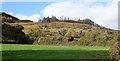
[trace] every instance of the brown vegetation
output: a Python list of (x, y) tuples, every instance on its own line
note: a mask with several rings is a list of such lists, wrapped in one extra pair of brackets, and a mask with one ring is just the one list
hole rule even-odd
[(116, 42), (111, 46), (110, 51), (110, 55), (111, 59), (115, 59), (120, 60), (120, 42)]

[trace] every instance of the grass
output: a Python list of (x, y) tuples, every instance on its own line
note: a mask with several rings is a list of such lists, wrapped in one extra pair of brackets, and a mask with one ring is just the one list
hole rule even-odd
[(40, 29), (39, 26), (39, 24), (34, 24), (30, 25), (23, 25), (24, 28), (23, 31), (24, 32), (27, 34), (28, 34), (32, 31), (36, 29)]
[(49, 29), (50, 32), (58, 32), (58, 29)]
[(12, 59), (16, 59), (14, 60), (21, 59), (99, 59), (97, 58), (104, 59), (108, 59), (109, 57), (109, 53), (108, 51), (109, 47), (91, 46), (93, 47), (89, 46), (62, 46), (46, 45), (30, 45), (14, 44), (2, 44), (2, 58), (3, 60)]

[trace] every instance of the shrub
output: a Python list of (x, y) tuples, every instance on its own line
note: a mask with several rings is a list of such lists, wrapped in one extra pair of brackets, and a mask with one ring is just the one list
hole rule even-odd
[(110, 55), (111, 59), (117, 59), (118, 60), (119, 59), (120, 61), (120, 42), (117, 42), (113, 44), (110, 48)]
[[(2, 24), (2, 42), (5, 43), (32, 43), (32, 42), (27, 35), (24, 34), (26, 33), (22, 32), (22, 29), (18, 27), (9, 25), (7, 24)], [(22, 27), (21, 25), (20, 27)], [(18, 25), (17, 24), (17, 26), (18, 26)]]
[(80, 38), (81, 37), (85, 36), (85, 32), (81, 31), (79, 33)]
[(63, 36), (67, 33), (67, 30), (65, 29), (63, 29), (59, 31), (59, 34)]
[(44, 36), (44, 34), (41, 35), (41, 33), (45, 33), (38, 29), (33, 30), (35, 31), (31, 30), (29, 34), (28, 33), (29, 38), (35, 42), (36, 41), (38, 41), (39, 37), (40, 36)]
[(17, 25), (13, 26), (20, 30), (24, 29), (25, 28), (21, 25)]

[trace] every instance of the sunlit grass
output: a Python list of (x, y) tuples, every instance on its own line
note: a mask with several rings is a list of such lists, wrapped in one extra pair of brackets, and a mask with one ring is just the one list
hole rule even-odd
[(5, 59), (30, 59), (28, 58), (32, 59), (30, 58), (35, 59), (82, 59), (84, 56), (91, 59), (96, 59), (96, 55), (97, 57), (98, 55), (102, 57), (99, 58), (109, 58), (109, 53), (108, 51), (109, 47), (92, 46), (63, 46), (47, 45), (30, 45), (14, 44), (3, 44), (2, 47), (2, 56), (3, 54), (2, 58)]

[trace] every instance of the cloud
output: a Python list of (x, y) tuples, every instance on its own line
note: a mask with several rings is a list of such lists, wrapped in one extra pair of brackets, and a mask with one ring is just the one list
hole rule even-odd
[(14, 15), (21, 20), (32, 20), (34, 22), (38, 22), (39, 18), (40, 20), (40, 15), (38, 14), (34, 14), (30, 16), (26, 16), (21, 14), (16, 14), (18, 15)]
[(38, 22), (38, 21), (40, 18), (40, 14), (34, 14), (30, 16), (28, 16), (21, 14), (15, 14), (12, 12), (6, 12), (6, 13), (14, 16), (20, 19), (21, 20), (30, 20), (34, 22)]
[(92, 20), (100, 25), (102, 25), (106, 27), (114, 29), (118, 29), (118, 6), (117, 8), (118, 4), (118, 0), (112, 0), (109, 2), (103, 2), (105, 3), (101, 2), (97, 2), (96, 0), (90, 0), (93, 2), (84, 2), (83, 0), (81, 1), (76, 2), (72, 2), (66, 1), (68, 2), (62, 2), (52, 3), (52, 4), (45, 7), (42, 12), (43, 14), (43, 16), (48, 17), (46, 16), (51, 16), (53, 15), (58, 17), (63, 16), (74, 18), (79, 18), (83, 19), (84, 18), (88, 18), (92, 19)]
[[(0, 1), (5, 2), (59, 2), (66, 1), (64, 0), (0, 0)], [(67, 1), (72, 1), (73, 2), (78, 1), (91, 2), (108, 2), (113, 0), (66, 0)]]
[(13, 15), (13, 12), (5, 12), (8, 14)]

